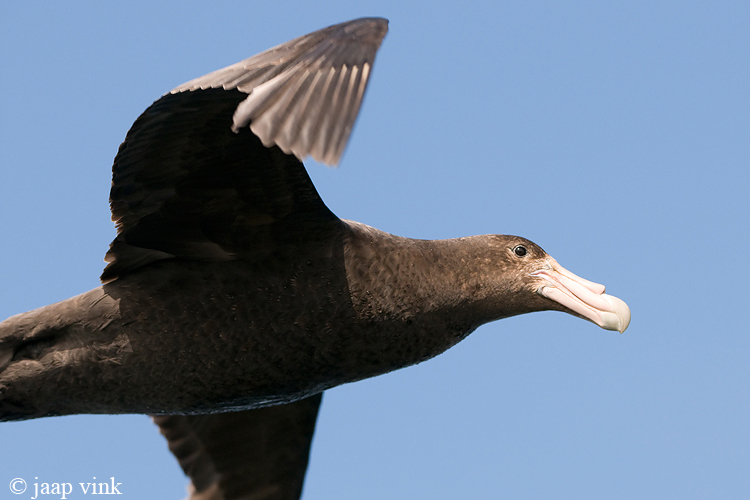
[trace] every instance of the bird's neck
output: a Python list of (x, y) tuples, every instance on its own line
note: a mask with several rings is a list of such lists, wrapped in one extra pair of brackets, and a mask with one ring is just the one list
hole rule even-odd
[(471, 242), (475, 237), (441, 240), (416, 240), (395, 236), (361, 224), (347, 221), (350, 231), (345, 248), (346, 270), (351, 299), (359, 317), (390, 326), (392, 330), (422, 345), (426, 357), (434, 356), (455, 344), (483, 323), (513, 315), (503, 307), (504, 299), (492, 282), (492, 276), (498, 274), (492, 270), (493, 262), (482, 254), (481, 246)]

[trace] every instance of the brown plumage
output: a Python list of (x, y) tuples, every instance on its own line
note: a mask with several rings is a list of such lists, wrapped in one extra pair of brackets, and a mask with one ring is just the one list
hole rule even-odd
[(339, 160), (357, 114), (377, 50), (388, 28), (385, 19), (361, 19), (326, 28), (185, 84), (160, 98), (137, 119), (115, 157), (110, 202), (118, 233), (107, 254), (102, 286), (65, 301), (11, 317), (0, 325), (0, 421), (79, 413), (152, 413), (192, 484), (191, 499), (215, 500), (248, 498), (297, 499), (300, 494), (321, 394), (326, 389), (424, 361), (448, 349), (486, 322), (533, 311), (558, 310), (581, 316), (605, 328), (624, 331), (629, 321), (628, 307), (598, 286), (566, 271), (534, 243), (516, 236), (490, 235), (435, 241), (407, 239), (336, 217), (320, 199), (300, 160), (308, 155), (331, 164)]

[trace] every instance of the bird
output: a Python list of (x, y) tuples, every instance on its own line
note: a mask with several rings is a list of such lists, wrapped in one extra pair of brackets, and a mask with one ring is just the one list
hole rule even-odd
[(151, 415), (189, 479), (189, 500), (271, 499), (288, 500), (300, 498), (322, 393), (327, 389), (423, 362), (449, 349), (485, 323), (520, 314), (548, 310), (562, 311), (623, 334), (630, 322), (630, 310), (624, 301), (605, 293), (605, 287), (570, 273), (536, 244), (520, 236), (494, 234), (439, 240), (403, 238), (333, 214), (320, 198), (302, 163), (307, 157), (332, 166), (340, 162), (361, 105), (378, 50), (389, 28), (386, 18), (362, 18), (326, 27), (179, 86), (159, 98), (137, 118), (115, 156), (109, 204), (118, 233), (107, 251), (99, 287), (66, 300), (8, 318), (0, 324), (0, 422), (82, 413), (101, 414), (141, 413)]

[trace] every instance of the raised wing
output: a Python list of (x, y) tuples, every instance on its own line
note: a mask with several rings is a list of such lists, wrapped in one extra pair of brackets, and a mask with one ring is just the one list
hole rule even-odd
[(185, 473), (191, 480), (189, 500), (298, 500), (301, 494), (315, 424), (322, 395), (320, 394), (293, 403), (252, 410), (197, 416), (157, 416), (153, 417)]
[[(178, 258), (207, 261), (233, 260), (240, 254), (273, 252), (279, 234), (291, 239), (339, 220), (325, 207), (298, 158), (309, 154), (319, 160), (333, 162), (339, 159), (358, 110), (375, 53), (388, 27), (384, 19), (359, 19), (327, 28), (286, 43), (242, 62), (180, 86), (151, 105), (134, 123), (115, 157), (110, 202), (118, 233), (105, 258), (108, 263), (101, 277), (105, 283), (160, 259)], [(295, 154), (286, 154), (279, 146)]]
[(285, 43), (238, 63), (186, 83), (174, 89), (171, 93), (210, 88), (237, 89), (250, 95), (238, 106), (233, 118), (233, 131), (250, 124), (251, 129), (262, 141), (265, 146), (278, 145), (284, 152), (294, 154), (301, 160), (310, 155), (317, 161), (331, 165), (339, 162), (360, 107), (376, 53), (388, 29), (388, 21), (381, 18), (363, 18), (328, 27)]

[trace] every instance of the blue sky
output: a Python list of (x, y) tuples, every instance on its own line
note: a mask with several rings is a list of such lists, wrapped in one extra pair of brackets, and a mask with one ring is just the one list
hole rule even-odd
[[(484, 326), (452, 350), (422, 365), (329, 391), (323, 400), (303, 499), (516, 498), (637, 499), (746, 498), (750, 489), (750, 330), (747, 323), (750, 159), (750, 3), (738, 1), (487, 2), (281, 1), (273, 2), (14, 2), (2, 6), (0, 42), (3, 68), (0, 83), (0, 316), (5, 317), (61, 300), (97, 286), (103, 256), (114, 233), (107, 205), (112, 160), (131, 123), (155, 98), (181, 83), (318, 28), (356, 17), (376, 15), (390, 18), (390, 31), (378, 56), (366, 98), (340, 169), (307, 163), (322, 198), (335, 213), (406, 237), (443, 238), (485, 233), (519, 234), (534, 240), (571, 271), (604, 285), (630, 305), (634, 320), (623, 336), (556, 312), (512, 318)], [(125, 499), (183, 499), (186, 481), (154, 425), (145, 416), (76, 416), (0, 425), (0, 494), (18, 476), (30, 482), (82, 482), (115, 476)]]

